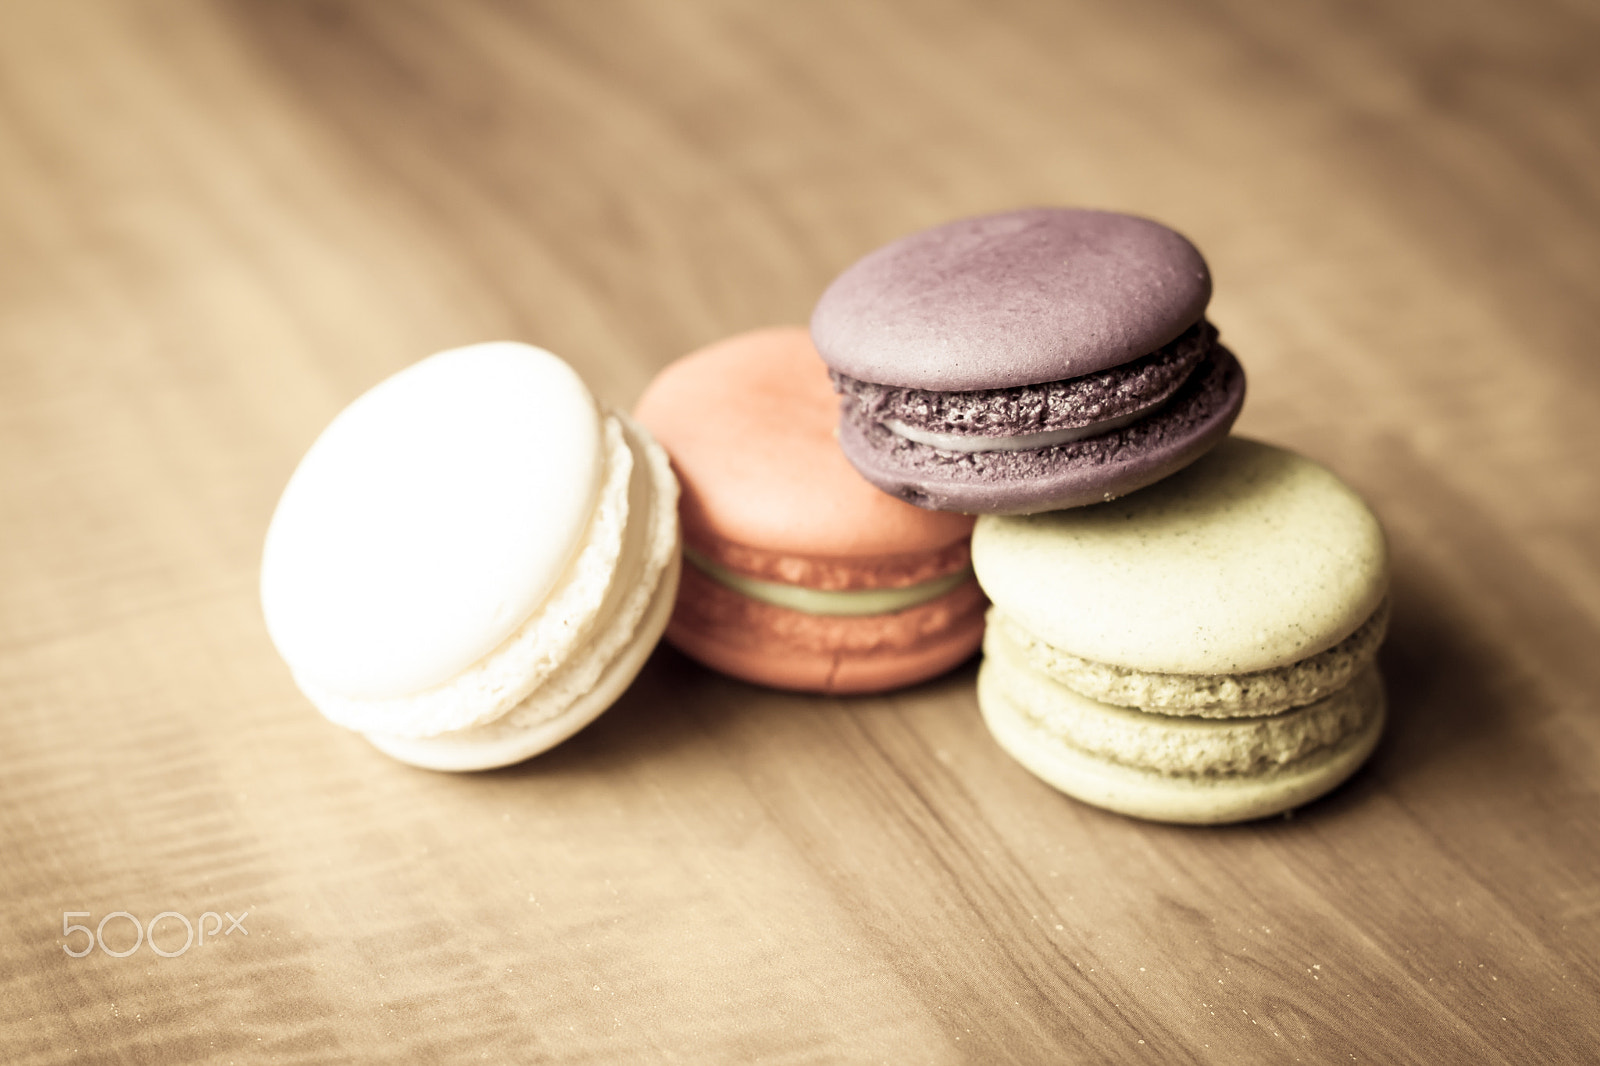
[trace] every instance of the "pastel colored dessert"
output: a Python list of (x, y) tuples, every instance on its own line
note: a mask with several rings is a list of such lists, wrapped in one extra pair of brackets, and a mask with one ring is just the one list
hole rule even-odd
[(1243, 370), (1203, 316), (1212, 289), (1208, 268), (1197, 250), (1180, 234), (1147, 219), (1100, 211), (1035, 208), (965, 219), (922, 231), (880, 248), (848, 268), (824, 291), (811, 320), (811, 334), (841, 393), (840, 445), (858, 472), (886, 492), (925, 508), (972, 513), (1034, 513), (1105, 501), (1154, 483), (1197, 459), (1226, 435), (1244, 400)]
[(1125, 498), (1093, 506), (1029, 516), (984, 516), (977, 522), (972, 549), (978, 579), (993, 602), (978, 685), (979, 704), (990, 731), (1005, 750), (1050, 785), (1089, 803), (1144, 819), (1217, 824), (1261, 817), (1296, 807), (1336, 787), (1366, 759), (1382, 732), (1386, 703), (1374, 659), (1387, 625), (1387, 553), (1382, 529), (1361, 498), (1324, 467), (1289, 451), (1232, 436), (1183, 471)]
[(831, 693), (859, 693), (899, 687), (937, 675), (972, 655), (980, 643), (986, 603), (970, 571), (970, 517), (923, 511), (883, 494), (861, 479), (840, 454), (833, 436), (837, 405), (827, 373), (804, 329), (787, 326), (742, 334), (702, 349), (671, 364), (655, 378), (636, 407), (636, 416), (667, 448), (682, 486), (681, 514), (686, 561), (678, 600), (665, 638), (692, 658), (732, 676), (778, 688)]
[(629, 416), (600, 407), (576, 372), (553, 354), (527, 345), (499, 341), (439, 353), (395, 374), (352, 402), (319, 436), (288, 481), (269, 528), (262, 561), (261, 596), (268, 632), (307, 698), (331, 721), (364, 734), (379, 749), (409, 764), (443, 770), (478, 770), (515, 763), (550, 748), (592, 721), (626, 689), (658, 641), (674, 601), (680, 565), (675, 483), (667, 456)]

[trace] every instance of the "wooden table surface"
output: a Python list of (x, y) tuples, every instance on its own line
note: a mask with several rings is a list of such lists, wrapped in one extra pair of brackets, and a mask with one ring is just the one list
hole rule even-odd
[[(939, 0), (924, 3), (58, 2), (0, 5), (0, 1061), (831, 1062), (1585, 1062), (1600, 1052), (1600, 11), (1577, 0), (1434, 3)], [(973, 667), (890, 697), (831, 699), (786, 695), (723, 679), (663, 648), (621, 702), (573, 741), (516, 769), (456, 777), (399, 766), (313, 713), (265, 638), (255, 591), (262, 533), (286, 477), (323, 424), (363, 388), (434, 350), (489, 338), (528, 339), (565, 355), (607, 401), (630, 406), (657, 368), (694, 347), (751, 326), (801, 321), (832, 274), (888, 238), (966, 214), (1040, 202), (1115, 207), (1167, 220), (1204, 249), (1216, 278), (1213, 317), (1251, 375), (1240, 428), (1330, 464), (1374, 504), (1393, 540), (1395, 617), (1384, 655), (1393, 724), (1371, 764), (1336, 794), (1283, 819), (1217, 830), (1144, 825), (1064, 799), (1001, 754), (976, 714)], [(179, 916), (130, 955), (75, 958), (85, 923), (121, 952), (140, 923), (170, 910), (209, 934), (186, 950)]]

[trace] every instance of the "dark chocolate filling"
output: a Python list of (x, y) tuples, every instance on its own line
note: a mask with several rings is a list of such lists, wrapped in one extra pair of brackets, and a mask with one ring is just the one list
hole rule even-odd
[(1172, 341), (1148, 355), (1124, 365), (1070, 379), (1000, 389), (942, 392), (869, 383), (831, 370), (834, 386), (855, 418), (879, 424), (891, 420), (925, 431), (984, 437), (1002, 437), (1079, 427), (1123, 416), (1164, 403), (1188, 380), (1194, 370), (1217, 345), (1218, 331), (1203, 318)]

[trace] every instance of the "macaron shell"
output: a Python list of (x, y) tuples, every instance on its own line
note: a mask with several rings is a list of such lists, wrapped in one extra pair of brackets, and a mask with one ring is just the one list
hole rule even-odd
[(261, 598), (269, 634), (296, 675), (319, 688), (351, 698), (393, 698), (441, 683), (492, 650), (523, 622), (556, 582), (584, 534), (599, 486), (603, 446), (599, 410), (580, 377), (558, 357), (532, 346), (501, 341), (434, 354), (378, 384), (341, 411), (314, 443), (283, 490), (262, 551)]
[(616, 702), (633, 682), (656, 647), (670, 617), (675, 600), (681, 560), (674, 557), (661, 579), (634, 637), (619, 656), (610, 662), (592, 688), (558, 716), (521, 729), (507, 729), (494, 722), (490, 727), (426, 738), (409, 738), (370, 733), (365, 738), (379, 750), (395, 759), (420, 768), (447, 771), (475, 771), (493, 769), (516, 764), (550, 749), (573, 736)]
[(985, 600), (974, 582), (969, 582), (931, 602), (890, 615), (847, 617), (809, 615), (752, 600), (720, 585), (691, 566), (685, 566), (677, 607), (665, 638), (690, 657), (731, 676), (772, 687), (839, 694), (872, 692), (896, 688), (935, 676), (971, 656), (982, 641)]
[(835, 438), (839, 400), (804, 328), (780, 327), (742, 334), (711, 345), (671, 364), (656, 377), (637, 405), (636, 414), (670, 453), (683, 490), (682, 514), (685, 542), (700, 548), (726, 541), (781, 555), (857, 560), (935, 552), (966, 539), (973, 523), (967, 516), (931, 514), (881, 493), (861, 478), (841, 454)]
[(1109, 504), (1021, 517), (986, 516), (979, 521), (973, 541), (973, 561), (980, 582), (996, 606), (1034, 636), (1074, 656), (1135, 670), (1187, 674), (1239, 674), (1287, 665), (1336, 645), (1372, 616), (1387, 590), (1387, 554), (1382, 528), (1360, 497), (1327, 469), (1290, 451), (1232, 436), (1192, 465), (1151, 487)]
[(461, 771), (488, 769), (515, 763), (553, 747), (592, 721), (618, 698), (635, 677), (658, 642), (674, 607), (682, 563), (676, 513), (676, 484), (664, 451), (651, 441), (647, 432), (626, 417), (615, 413), (607, 419), (621, 431), (632, 460), (626, 496), (629, 522), (624, 543), (582, 642), (568, 650), (539, 686), (498, 718), (472, 727), (431, 735), (400, 735), (391, 730), (366, 731), (367, 739), (384, 752), (407, 763), (430, 769)]
[[(649, 481), (635, 436), (625, 416), (611, 412), (604, 421), (604, 474), (596, 502), (576, 551), (547, 596), (504, 642), (457, 674), (427, 689), (391, 698), (355, 699), (322, 689), (308, 679), (295, 675), (303, 693), (327, 719), (357, 731), (413, 737), (426, 737), (481, 726), (500, 718), (539, 691), (575, 656), (597, 627), (602, 626), (607, 604), (615, 594), (618, 572), (627, 557), (637, 554), (647, 518), (639, 493)], [(670, 486), (671, 474), (663, 453), (659, 459)]]
[(1362, 728), (1338, 744), (1266, 773), (1251, 775), (1177, 776), (1123, 765), (1066, 745), (1043, 729), (997, 685), (987, 660), (978, 675), (979, 704), (987, 727), (1002, 749), (1042, 780), (1066, 794), (1097, 807), (1148, 820), (1188, 824), (1222, 824), (1261, 818), (1296, 808), (1331, 791), (1355, 772), (1376, 747), (1385, 723), (1385, 703), (1381, 684), (1371, 687), (1373, 701)]
[(913, 443), (878, 425), (847, 416), (841, 421), (838, 443), (854, 468), (882, 491), (925, 509), (981, 514), (1018, 515), (1085, 506), (1132, 493), (1173, 474), (1198, 459), (1225, 437), (1243, 405), (1246, 385), (1242, 369), (1229, 351), (1220, 347), (1166, 405), (1128, 427), (1099, 436), (1040, 450), (957, 454)]
[(874, 251), (841, 273), (821, 296), (811, 319), (812, 336), (825, 361), (833, 368), (866, 382), (947, 391), (1001, 388), (1070, 378), (1111, 367), (1147, 354), (1171, 340), (1200, 318), (1211, 294), (1211, 278), (1201, 254), (1183, 236), (1151, 220), (1111, 212), (1055, 208), (1033, 208), (963, 219), (916, 233)]

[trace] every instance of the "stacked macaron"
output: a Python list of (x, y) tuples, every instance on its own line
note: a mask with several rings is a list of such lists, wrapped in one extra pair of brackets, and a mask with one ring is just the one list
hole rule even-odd
[(1385, 629), (1386, 563), (1381, 529), (1359, 498), (1327, 471), (1291, 453), (1227, 436), (1244, 398), (1244, 375), (1203, 315), (1212, 289), (1206, 264), (1189, 241), (1156, 222), (1108, 212), (1038, 208), (960, 220), (903, 238), (866, 256), (839, 276), (818, 301), (810, 328), (841, 396), (839, 444), (859, 473), (885, 491), (923, 507), (980, 514), (973, 547), (977, 578), (992, 601), (977, 695), (986, 723), (1004, 749), (1049, 783), (1088, 802), (1136, 816), (1182, 822), (1229, 822), (1288, 809), (1334, 787), (1366, 759), (1383, 725), (1383, 693), (1372, 661)]
[(832, 437), (838, 408), (827, 374), (804, 329), (789, 327), (742, 333), (673, 362), (655, 378), (636, 407), (636, 416), (668, 450), (683, 490), (681, 510), (686, 567), (666, 639), (691, 657), (733, 676), (783, 689), (852, 694), (900, 687), (943, 672), (977, 651), (986, 604), (968, 560), (971, 517), (920, 510), (878, 491), (851, 470)]
[(1244, 400), (1244, 374), (1203, 316), (1212, 288), (1205, 261), (1185, 237), (1146, 219), (1099, 211), (1035, 208), (957, 221), (905, 237), (868, 255), (843, 272), (824, 292), (810, 321), (813, 337), (844, 399), (839, 443), (860, 474), (885, 491), (927, 508), (973, 513), (1029, 513), (1100, 502), (1153, 483), (1192, 462), (1226, 435)]
[(388, 378), (350, 404), (321, 434), (293, 473), (271, 521), (262, 558), (261, 595), (268, 631), (305, 695), (328, 719), (365, 735), (378, 748), (406, 762), (437, 769), (481, 770), (520, 761), (563, 740), (605, 710), (630, 683), (657, 642), (673, 605), (679, 567), (676, 486), (665, 455), (629, 417), (600, 407), (572, 368), (548, 352), (522, 344), (490, 343), (439, 353)]
[(1322, 794), (1349, 776), (1371, 751), (1383, 726), (1385, 700), (1373, 660), (1387, 623), (1387, 561), (1382, 529), (1360, 498), (1326, 469), (1293, 453), (1242, 438), (1230, 438), (1179, 474), (1113, 503), (1036, 515), (981, 518), (974, 536), (974, 563), (993, 604), (979, 679), (979, 705), (998, 743), (1034, 773), (1071, 795), (1125, 814), (1177, 822), (1227, 822), (1275, 814)]

